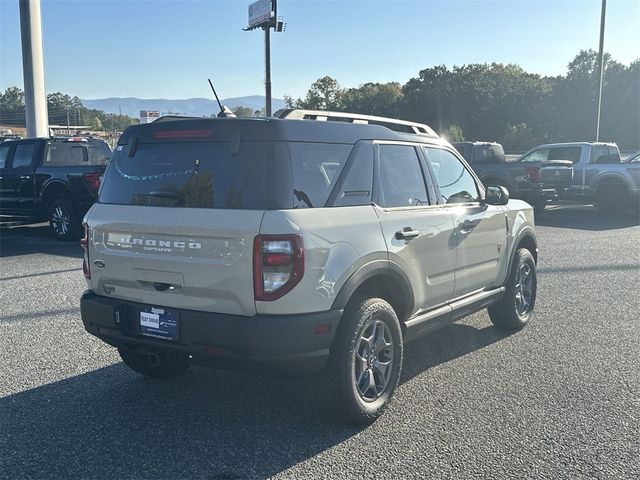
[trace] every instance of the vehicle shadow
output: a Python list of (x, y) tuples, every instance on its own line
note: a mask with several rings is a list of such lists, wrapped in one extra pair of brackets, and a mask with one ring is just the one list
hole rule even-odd
[(65, 242), (56, 240), (51, 232), (48, 224), (39, 224), (33, 225), (25, 224), (8, 227), (0, 224), (0, 257), (7, 257), (25, 255), (40, 253), (52, 255), (82, 258), (83, 254), (78, 240)]
[[(336, 445), (358, 433), (363, 429), (339, 423), (327, 411), (317, 378), (285, 380), (193, 368), (178, 378), (155, 380), (140, 377), (119, 363), (0, 399), (0, 423), (2, 427), (3, 470), (7, 478), (39, 477), (56, 478), (189, 478), (228, 479), (269, 477)], [(407, 345), (403, 383), (431, 367), (459, 357), (504, 338), (505, 334), (492, 327), (480, 329), (457, 324)]]
[(535, 216), (535, 222), (537, 226), (575, 229), (595, 231), (610, 230), (626, 228), (640, 225), (640, 215), (636, 212), (628, 212), (623, 215), (607, 215), (600, 212), (593, 206), (577, 205), (552, 205), (547, 207), (544, 213)]

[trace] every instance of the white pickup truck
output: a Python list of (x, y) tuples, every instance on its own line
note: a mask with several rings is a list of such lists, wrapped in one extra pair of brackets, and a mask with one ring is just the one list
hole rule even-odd
[(517, 160), (524, 163), (545, 161), (550, 158), (568, 160), (573, 163), (573, 177), (569, 186), (556, 189), (554, 194), (557, 198), (580, 201), (586, 203), (594, 203), (601, 211), (611, 213), (623, 213), (635, 206), (636, 210), (640, 205), (640, 164), (621, 162), (620, 152), (616, 144), (610, 143), (580, 142), (539, 145), (525, 154)]

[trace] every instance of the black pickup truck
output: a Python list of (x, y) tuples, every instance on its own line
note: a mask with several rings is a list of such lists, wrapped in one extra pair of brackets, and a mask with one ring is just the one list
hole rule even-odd
[(102, 177), (112, 152), (107, 144), (99, 139), (75, 138), (44, 138), (7, 141), (0, 144), (0, 214), (32, 221), (48, 220), (55, 237), (60, 240), (74, 240), (81, 234), (81, 222), (84, 215), (96, 199)]
[(532, 205), (537, 213), (541, 213), (544, 209), (547, 200), (560, 188), (570, 186), (573, 176), (573, 167), (572, 162), (561, 157), (548, 158), (538, 161), (511, 161), (507, 162), (502, 145), (494, 142), (455, 142), (451, 144), (459, 151), (485, 185), (502, 185), (508, 190), (511, 197), (525, 200)]

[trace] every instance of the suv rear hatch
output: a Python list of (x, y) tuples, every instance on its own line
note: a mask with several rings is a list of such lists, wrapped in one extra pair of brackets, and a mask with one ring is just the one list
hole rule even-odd
[(210, 128), (199, 130), (168, 130), (172, 125), (165, 124), (153, 129), (151, 125), (138, 127), (117, 148), (106, 172), (99, 200), (88, 214), (90, 285), (96, 294), (144, 303), (152, 307), (171, 307), (240, 315), (255, 315), (252, 271), (253, 239), (259, 233), (262, 216), (268, 204), (268, 192), (266, 184), (268, 143), (262, 142), (241, 142), (226, 135), (216, 136)]

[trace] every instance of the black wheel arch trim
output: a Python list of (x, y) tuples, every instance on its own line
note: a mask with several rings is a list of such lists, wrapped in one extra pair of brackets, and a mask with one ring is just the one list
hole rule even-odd
[(518, 246), (523, 240), (528, 238), (532, 241), (535, 246), (535, 252), (531, 252), (537, 266), (538, 258), (538, 246), (537, 237), (533, 228), (529, 227), (524, 227), (518, 234), (514, 240), (513, 244), (512, 253), (511, 251), (508, 267), (506, 274), (505, 282), (509, 277), (518, 248)]
[(362, 266), (350, 276), (341, 288), (333, 303), (331, 310), (344, 308), (355, 291), (366, 281), (376, 276), (386, 276), (394, 278), (398, 283), (402, 290), (407, 304), (407, 312), (411, 313), (414, 308), (414, 297), (409, 278), (400, 265), (394, 262), (387, 260), (374, 260)]
[(61, 190), (65, 190), (67, 196), (73, 200), (73, 195), (72, 190), (68, 184), (63, 181), (59, 179), (51, 179), (46, 183), (42, 186), (40, 195), (39, 200), (39, 204), (42, 205), (45, 200), (52, 201), (60, 197), (53, 197), (49, 198), (49, 192), (53, 189), (60, 188)]

